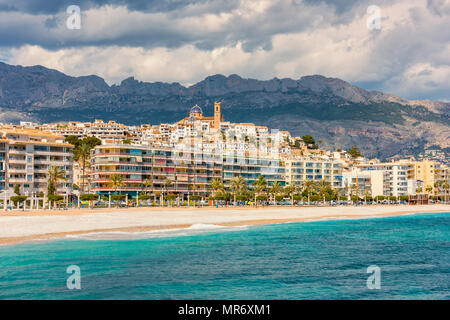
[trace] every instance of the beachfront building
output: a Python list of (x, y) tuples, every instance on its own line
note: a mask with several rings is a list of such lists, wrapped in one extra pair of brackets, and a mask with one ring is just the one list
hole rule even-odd
[(367, 196), (375, 197), (384, 195), (384, 190), (385, 183), (384, 179), (385, 175), (382, 170), (362, 170), (358, 168), (351, 168), (351, 170), (345, 171), (343, 173), (343, 194), (349, 197), (349, 199), (351, 195), (357, 195), (363, 198)]
[(383, 174), (383, 196), (405, 196), (409, 194), (415, 194), (418, 186), (418, 182), (414, 174), (415, 166), (414, 161), (406, 160), (398, 160), (400, 161), (383, 163), (375, 161), (370, 161), (366, 163), (355, 164), (355, 167), (362, 171), (381, 171)]
[(64, 137), (50, 132), (32, 129), (19, 129), (9, 126), (2, 126), (0, 130), (0, 190), (8, 190), (13, 191), (17, 184), (22, 195), (30, 196), (34, 194), (47, 193), (47, 184), (49, 176), (48, 169), (54, 166), (58, 167), (66, 172), (65, 176), (66, 180), (60, 182), (57, 187), (57, 193), (63, 195), (68, 195), (72, 193), (73, 160), (72, 153), (73, 145), (64, 142)]
[(246, 181), (249, 186), (261, 176), (267, 181), (268, 185), (271, 185), (277, 183), (282, 186), (286, 186), (285, 173), (285, 161), (277, 156), (269, 153), (262, 154), (258, 154), (247, 152), (232, 152), (223, 153), (222, 158), (222, 167), (223, 175), (222, 180), (227, 190), (231, 191), (231, 180), (235, 177), (242, 176)]
[[(133, 196), (141, 192), (164, 193), (175, 193), (184, 196), (190, 194), (206, 194), (212, 179), (222, 177), (222, 167), (217, 164), (220, 159), (213, 156), (186, 151), (177, 151), (171, 148), (164, 148), (147, 145), (131, 145), (107, 143), (94, 147), (91, 157), (91, 175), (92, 191), (100, 194), (119, 193)], [(122, 185), (111, 186), (110, 178), (114, 173), (123, 177)]]
[(415, 171), (414, 171), (416, 179), (422, 181), (424, 186), (423, 191), (429, 195), (434, 195), (445, 196), (445, 189), (441, 187), (445, 185), (445, 183), (450, 184), (449, 167), (445, 165), (438, 162), (427, 159), (419, 162), (415, 162)]
[(330, 186), (336, 189), (343, 189), (343, 182), (342, 178), (343, 176), (342, 161), (320, 156), (300, 156), (285, 160), (286, 171), (285, 178), (287, 185), (295, 185), (301, 188), (306, 181), (320, 182), (320, 181), (324, 180), (330, 183)]

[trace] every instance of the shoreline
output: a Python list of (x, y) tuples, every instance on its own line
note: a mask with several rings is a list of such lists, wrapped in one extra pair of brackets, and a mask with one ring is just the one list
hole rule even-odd
[(68, 236), (73, 236), (94, 233), (102, 233), (117, 232), (136, 233), (153, 231), (157, 230), (168, 231), (175, 229), (185, 229), (197, 224), (212, 224), (223, 227), (253, 226), (286, 223), (309, 222), (324, 220), (344, 220), (399, 216), (420, 213), (430, 213), (450, 212), (450, 205), (425, 205), (421, 206), (391, 205), (389, 206), (301, 207), (229, 208), (146, 208), (75, 210), (49, 210), (37, 212), (21, 212), (22, 215), (16, 214), (0, 215), (0, 245), (11, 245), (39, 240), (61, 240)]

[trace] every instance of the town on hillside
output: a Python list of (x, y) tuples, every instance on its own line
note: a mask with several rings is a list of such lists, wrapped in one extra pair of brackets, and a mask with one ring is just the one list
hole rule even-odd
[(221, 112), (221, 103), (215, 102), (212, 116), (205, 116), (200, 106), (194, 105), (187, 116), (172, 124), (129, 126), (113, 121), (46, 123), (21, 122), (20, 125), (4, 124), (0, 125), (0, 206), (6, 210), (15, 208), (30, 209), (61, 207), (128, 205), (208, 205), (229, 204), (238, 205), (319, 204), (323, 205), (400, 202), (415, 204), (436, 201), (446, 202), (449, 191), (450, 169), (445, 163), (428, 159), (397, 159), (388, 163), (363, 157), (356, 146), (348, 150), (321, 150), (319, 141), (307, 134), (302, 137), (294, 137), (287, 131), (277, 130), (251, 123), (232, 123), (225, 120)]

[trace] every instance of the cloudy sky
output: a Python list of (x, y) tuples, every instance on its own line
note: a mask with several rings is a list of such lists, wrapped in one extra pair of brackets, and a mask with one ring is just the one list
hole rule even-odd
[[(179, 82), (185, 85), (193, 84), (212, 74), (238, 74), (244, 77), (263, 79), (291, 77), (297, 79), (304, 75), (319, 74), (343, 79), (367, 89), (376, 89), (413, 99), (429, 99), (450, 101), (450, 0), (253, 0), (51, 0), (0, 0), (0, 61), (12, 64), (29, 65), (40, 64), (74, 76), (96, 74), (102, 77), (111, 85), (131, 76), (143, 81)], [(80, 29), (68, 29), (67, 22), (75, 22), (66, 9), (71, 5), (79, 5), (81, 12)], [(373, 5), (378, 6), (380, 15), (380, 29), (376, 25), (376, 12), (367, 9)]]

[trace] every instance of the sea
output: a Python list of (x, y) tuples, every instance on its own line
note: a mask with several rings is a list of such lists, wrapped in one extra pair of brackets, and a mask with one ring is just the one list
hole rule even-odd
[(211, 225), (195, 225), (187, 229), (134, 233), (100, 233), (0, 247), (0, 299), (256, 299), (450, 299), (450, 213), (430, 213), (399, 216), (341, 220), (337, 219), (256, 226), (226, 227)]

